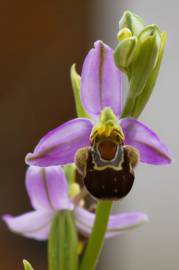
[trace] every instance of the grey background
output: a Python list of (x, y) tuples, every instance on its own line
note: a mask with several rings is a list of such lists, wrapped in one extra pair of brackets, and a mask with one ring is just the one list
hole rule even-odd
[[(116, 34), (118, 30), (118, 21), (124, 10), (129, 9), (145, 19), (146, 24), (155, 23), (159, 25), (160, 29), (167, 32), (167, 42), (165, 55), (160, 74), (153, 94), (148, 104), (140, 118), (140, 120), (144, 122), (154, 130), (168, 146), (171, 150), (175, 161), (171, 166), (153, 166), (140, 164), (136, 172), (136, 179), (134, 187), (131, 193), (123, 200), (115, 205), (115, 208), (122, 212), (127, 211), (142, 211), (147, 212), (150, 218), (150, 222), (141, 228), (130, 232), (124, 236), (111, 240), (106, 241), (105, 247), (99, 265), (98, 269), (109, 270), (144, 270), (159, 269), (166, 270), (170, 269), (174, 270), (179, 268), (179, 216), (178, 212), (179, 200), (178, 191), (179, 187), (178, 176), (178, 140), (179, 124), (178, 120), (179, 106), (178, 102), (179, 94), (178, 84), (179, 74), (178, 63), (179, 59), (178, 54), (179, 43), (178, 26), (178, 1), (171, 0), (171, 1), (154, 0), (148, 1), (128, 1), (105, 0), (96, 2), (91, 9), (93, 27), (92, 28), (91, 34), (94, 39), (101, 39), (112, 46), (116, 45)], [(124, 87), (128, 86), (125, 80)]]

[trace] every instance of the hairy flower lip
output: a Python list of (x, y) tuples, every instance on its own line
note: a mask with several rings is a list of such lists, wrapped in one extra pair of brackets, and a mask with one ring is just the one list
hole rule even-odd
[(63, 165), (74, 161), (74, 156), (78, 149), (85, 147), (90, 145), (90, 135), (96, 121), (104, 107), (108, 107), (112, 109), (121, 124), (125, 137), (125, 143), (138, 149), (141, 157), (141, 162), (152, 164), (161, 165), (170, 164), (172, 160), (170, 150), (161, 141), (159, 137), (148, 127), (141, 122), (132, 118), (128, 118), (120, 119), (122, 94), (121, 74), (114, 64), (113, 55), (113, 51), (111, 48), (100, 41), (97, 41), (86, 57), (82, 68), (81, 89), (81, 101), (86, 112), (90, 115), (91, 119), (81, 118), (77, 118), (69, 121), (53, 130), (43, 137), (37, 145), (33, 153), (27, 154), (26, 159), (26, 163), (29, 165), (46, 166)]
[[(26, 237), (38, 240), (47, 240), (48, 238), (51, 223), (56, 212), (63, 210), (69, 210), (74, 212), (75, 220), (78, 230), (86, 236), (90, 236), (95, 218), (95, 214), (77, 205), (69, 198), (68, 193), (67, 181), (62, 168), (59, 166), (54, 166), (43, 168), (35, 166), (32, 166), (28, 168), (26, 175), (26, 187), (32, 206), (34, 210), (21, 215), (14, 217), (8, 214), (3, 215), (2, 219), (12, 231)], [(134, 213), (127, 213), (111, 215), (106, 234), (106, 238), (112, 237), (120, 234), (132, 228), (142, 224), (148, 221), (147, 215), (143, 213), (138, 212)]]

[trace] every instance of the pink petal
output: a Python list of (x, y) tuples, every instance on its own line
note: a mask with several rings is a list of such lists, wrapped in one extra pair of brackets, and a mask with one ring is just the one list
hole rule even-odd
[(92, 127), (92, 123), (88, 119), (78, 118), (73, 120), (69, 121), (53, 130), (48, 133), (40, 140), (35, 149), (33, 153), (29, 153), (26, 157), (26, 163), (29, 165), (35, 165), (44, 167), (47, 166), (57, 165), (61, 165), (73, 162), (75, 153), (78, 149), (83, 147), (89, 145), (89, 139)]
[(125, 118), (120, 120), (120, 124), (122, 127), (123, 131), (125, 135), (125, 144), (127, 145), (131, 145), (136, 148), (140, 151), (140, 156), (141, 162), (158, 165), (164, 164), (163, 165), (171, 163), (172, 157), (171, 159), (171, 154), (168, 148), (167, 147), (153, 131), (141, 122), (131, 118)]
[[(147, 222), (148, 220), (148, 216), (143, 213), (138, 212), (134, 213), (129, 213), (117, 214), (111, 215), (109, 221), (107, 230), (105, 238), (110, 238), (123, 233), (130, 229), (134, 228)], [(78, 206), (75, 210), (75, 215), (76, 225), (83, 235), (88, 236), (91, 234), (95, 218), (95, 214), (92, 213)]]
[(104, 107), (111, 107), (114, 113), (119, 116), (121, 112), (121, 96), (122, 86), (121, 77), (121, 73), (114, 63), (113, 55), (113, 51), (110, 47), (106, 45), (101, 41), (96, 41), (93, 48), (88, 54), (85, 59), (82, 70), (81, 83), (81, 99), (84, 107), (89, 114), (94, 118), (98, 117), (100, 113)]
[(32, 166), (28, 168), (26, 175), (26, 186), (31, 202), (32, 206), (36, 209), (50, 209), (48, 210), (57, 209), (57, 210), (64, 209), (72, 209), (73, 206), (68, 197), (68, 190), (67, 181), (64, 174), (63, 169), (59, 166), (54, 166), (43, 168), (35, 166)]
[(20, 234), (26, 237), (31, 238), (38, 240), (44, 240), (48, 239), (49, 232), (50, 228), (50, 223), (53, 216), (53, 213), (49, 211), (39, 210), (35, 211), (29, 212), (28, 213), (18, 216), (14, 217), (10, 215), (4, 215), (3, 218), (4, 221), (10, 230), (18, 234)]

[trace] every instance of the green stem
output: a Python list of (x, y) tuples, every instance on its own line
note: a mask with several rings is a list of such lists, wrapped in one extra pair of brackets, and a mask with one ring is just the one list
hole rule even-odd
[(110, 214), (110, 213), (112, 206), (112, 202), (110, 201), (99, 201), (97, 205), (96, 217), (92, 232), (84, 255), (80, 266), (80, 270), (94, 270), (98, 260), (103, 244), (106, 231)]

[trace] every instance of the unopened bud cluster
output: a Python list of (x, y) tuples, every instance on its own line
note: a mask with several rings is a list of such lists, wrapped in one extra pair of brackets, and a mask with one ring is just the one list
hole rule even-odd
[[(161, 33), (158, 27), (154, 24), (145, 26), (141, 18), (134, 14), (128, 11), (125, 11), (119, 23), (119, 31), (117, 35), (118, 40), (118, 44), (115, 49), (114, 56), (116, 64), (120, 70), (127, 74), (129, 81), (129, 92), (127, 101), (126, 105), (124, 109), (124, 116), (133, 116), (137, 117), (138, 115), (143, 109), (150, 95), (156, 80), (158, 73), (161, 61), (163, 55), (163, 51), (165, 43), (165, 33)], [(146, 87), (148, 89), (144, 91)], [(138, 103), (136, 107), (136, 102)], [(138, 100), (140, 96), (140, 100)]]

